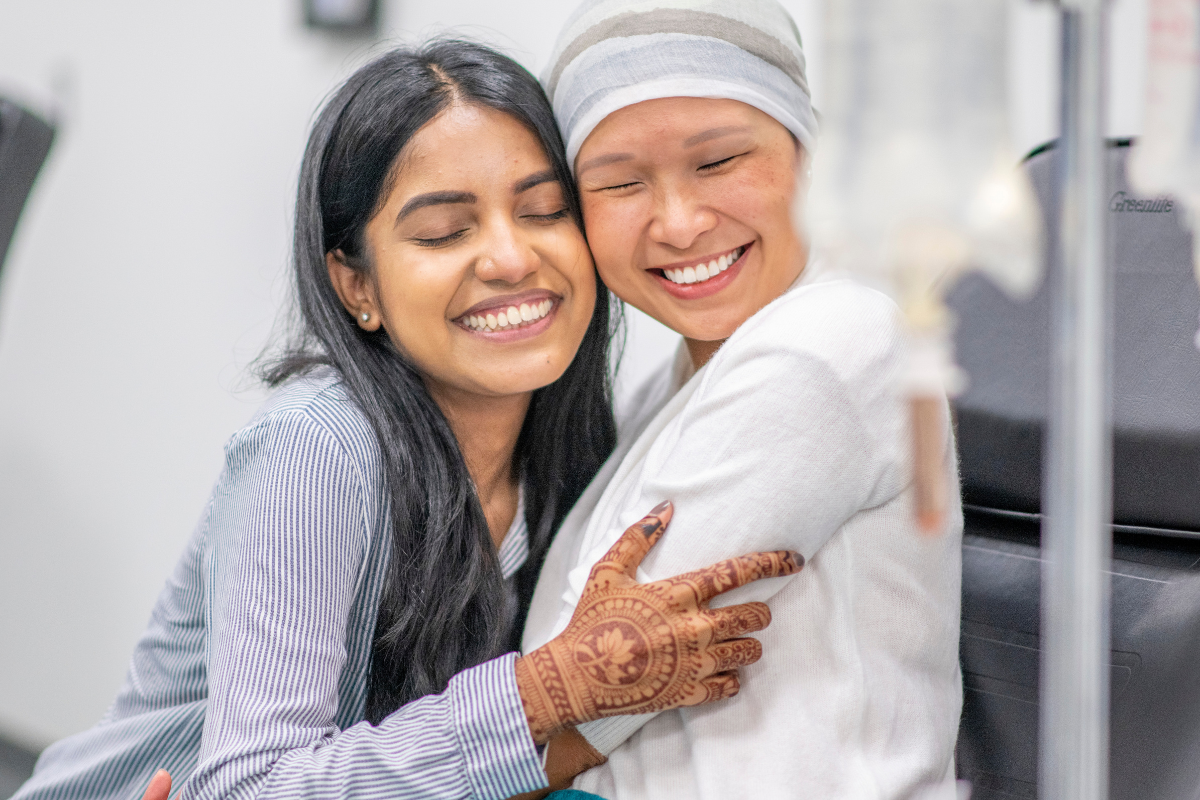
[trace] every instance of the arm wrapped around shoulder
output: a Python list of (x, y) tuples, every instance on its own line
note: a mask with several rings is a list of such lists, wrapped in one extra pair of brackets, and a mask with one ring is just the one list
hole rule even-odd
[(795, 574), (803, 565), (803, 558), (793, 552), (753, 553), (654, 583), (638, 584), (634, 576), (638, 565), (663, 534), (673, 512), (670, 503), (663, 503), (626, 531), (594, 568), (570, 623), (562, 634), (516, 662), (517, 680), (535, 741), (543, 742), (566, 727), (607, 716), (645, 713), (700, 704), (733, 696), (739, 690), (736, 668), (758, 661), (762, 653), (759, 642), (744, 635), (767, 627), (771, 612), (761, 602), (710, 611), (707, 604), (720, 593), (759, 579)]

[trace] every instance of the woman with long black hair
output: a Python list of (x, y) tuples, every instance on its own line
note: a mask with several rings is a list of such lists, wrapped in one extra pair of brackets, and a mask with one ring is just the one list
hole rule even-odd
[(634, 582), (636, 566), (670, 521), (669, 503), (632, 527), (591, 575), (577, 619), (561, 636), (521, 658), (512, 652), (542, 559), (557, 526), (615, 445), (607, 383), (608, 297), (597, 285), (568, 164), (550, 107), (534, 79), (514, 62), (476, 44), (444, 41), (389, 53), (360, 69), (329, 99), (314, 125), (299, 178), (294, 257), (301, 324), (298, 336), (265, 371), (277, 393), (227, 445), (224, 469), (186, 551), (158, 601), (120, 694), (100, 725), (48, 748), (18, 798), (136, 798), (159, 767), (171, 771), (184, 798), (277, 797), (501, 798), (547, 786), (537, 746), (564, 739), (580, 721), (703, 703), (737, 692), (736, 668), (758, 659), (761, 649), (745, 635), (770, 619), (761, 603), (708, 611), (714, 594), (763, 576), (790, 574), (800, 567), (792, 553), (763, 553), (649, 585)]

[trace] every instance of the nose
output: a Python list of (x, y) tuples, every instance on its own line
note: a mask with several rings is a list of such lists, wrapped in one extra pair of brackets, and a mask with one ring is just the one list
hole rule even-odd
[(678, 250), (685, 250), (691, 247), (697, 238), (715, 228), (718, 222), (717, 214), (706, 206), (687, 186), (661, 186), (656, 193), (653, 215), (648, 233), (652, 240)]
[(510, 220), (498, 220), (489, 225), (483, 249), (475, 267), (476, 277), (485, 282), (498, 281), (515, 285), (537, 271), (540, 265), (540, 259), (520, 229)]

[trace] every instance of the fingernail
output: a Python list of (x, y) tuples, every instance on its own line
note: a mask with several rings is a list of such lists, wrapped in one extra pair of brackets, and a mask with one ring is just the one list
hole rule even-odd
[(790, 559), (794, 564), (794, 570), (798, 571), (802, 569), (805, 563), (805, 559), (803, 555), (796, 551), (792, 551), (788, 554)]
[(671, 506), (671, 502), (668, 500), (666, 500), (657, 505), (650, 511), (650, 515), (655, 515), (660, 513), (664, 511)]

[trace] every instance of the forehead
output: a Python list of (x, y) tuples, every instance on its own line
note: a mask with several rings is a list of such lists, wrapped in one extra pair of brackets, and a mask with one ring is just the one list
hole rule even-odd
[(407, 144), (397, 164), (393, 191), (408, 193), (425, 190), (428, 186), (451, 183), (461, 189), (490, 185), (511, 176), (524, 177), (528, 172), (546, 169), (551, 165), (536, 135), (514, 117), (495, 109), (474, 105), (455, 104), (444, 110), (422, 127)]

